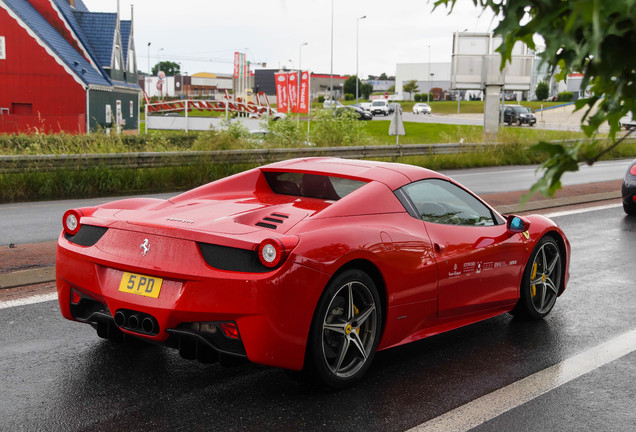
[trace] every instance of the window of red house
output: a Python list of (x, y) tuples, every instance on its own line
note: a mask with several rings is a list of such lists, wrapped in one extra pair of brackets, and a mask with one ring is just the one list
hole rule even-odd
[(31, 103), (12, 103), (11, 106), (11, 110), (12, 114), (17, 115), (32, 115), (33, 113), (33, 108)]

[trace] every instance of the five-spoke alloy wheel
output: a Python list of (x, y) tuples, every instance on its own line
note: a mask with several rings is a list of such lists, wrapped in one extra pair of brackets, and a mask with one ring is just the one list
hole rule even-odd
[(382, 311), (376, 285), (366, 273), (356, 269), (350, 269), (337, 276), (329, 283), (318, 304), (312, 326), (308, 360), (317, 378), (329, 387), (338, 388), (347, 387), (361, 378), (368, 368), (374, 356), (380, 337), (382, 318)]
[(562, 272), (563, 266), (560, 249), (556, 242), (550, 237), (546, 236), (536, 246), (531, 256), (523, 276), (519, 302), (512, 312), (516, 315), (520, 315), (535, 319), (541, 319), (550, 313), (558, 297), (563, 277)]

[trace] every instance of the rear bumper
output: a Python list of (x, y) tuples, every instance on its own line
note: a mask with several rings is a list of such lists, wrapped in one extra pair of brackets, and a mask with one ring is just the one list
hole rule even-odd
[[(139, 338), (174, 346), (183, 338), (198, 340), (220, 352), (246, 357), (252, 362), (284, 368), (299, 370), (303, 365), (306, 344), (313, 314), (320, 295), (328, 280), (328, 275), (290, 261), (272, 272), (258, 274), (221, 271), (208, 267), (200, 256), (191, 256), (189, 260), (197, 272), (179, 274), (161, 265), (141, 267), (136, 262), (113, 262), (100, 259), (98, 245), (88, 248), (73, 245), (61, 236), (58, 242), (56, 261), (56, 273), (58, 298), (62, 314), (65, 318), (90, 324), (103, 333), (119, 329), (124, 333)], [(163, 279), (163, 284), (158, 298), (150, 298), (118, 290), (124, 272), (132, 272)], [(225, 340), (212, 328), (224, 322), (234, 322), (238, 330), (239, 340)], [(71, 300), (72, 291), (81, 294), (82, 300), (75, 305)], [(127, 323), (133, 315), (138, 322), (136, 327)], [(208, 332), (201, 332), (201, 323), (207, 326)]]

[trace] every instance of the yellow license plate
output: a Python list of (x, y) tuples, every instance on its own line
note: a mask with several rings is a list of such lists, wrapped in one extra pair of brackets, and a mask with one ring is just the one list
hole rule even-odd
[(163, 281), (162, 279), (133, 273), (125, 272), (122, 277), (119, 287), (119, 292), (126, 292), (147, 297), (158, 298)]

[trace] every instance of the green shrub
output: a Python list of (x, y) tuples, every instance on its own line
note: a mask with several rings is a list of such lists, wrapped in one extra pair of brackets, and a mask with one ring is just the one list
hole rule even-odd
[(565, 91), (567, 92), (560, 92), (558, 95), (557, 100), (563, 102), (570, 102), (573, 100), (574, 96), (573, 92), (569, 92)]
[(421, 102), (422, 100), (422, 95), (418, 93), (414, 95), (414, 101), (417, 102)]
[(322, 104), (323, 102), (324, 104), (325, 98), (325, 97), (321, 95), (317, 98), (318, 103)]
[(549, 86), (546, 82), (542, 81), (540, 82), (539, 82), (535, 90), (535, 94), (538, 100), (543, 101), (545, 101), (549, 96)]

